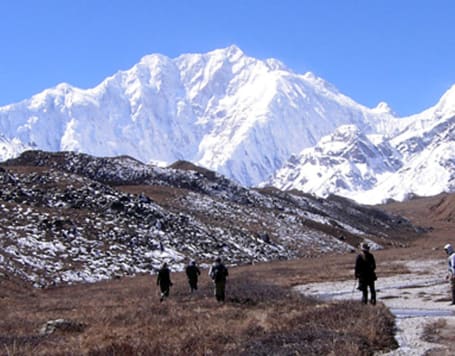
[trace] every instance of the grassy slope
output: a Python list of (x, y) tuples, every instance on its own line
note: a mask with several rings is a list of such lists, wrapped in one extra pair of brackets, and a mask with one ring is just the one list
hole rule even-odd
[[(68, 286), (42, 290), (33, 290), (16, 281), (0, 277), (0, 354), (14, 355), (25, 354), (85, 354), (98, 355), (173, 354), (212, 355), (227, 354), (263, 355), (276, 354), (335, 354), (367, 355), (376, 350), (394, 347), (392, 315), (382, 305), (365, 307), (356, 302), (326, 303), (292, 294), (289, 287), (300, 283), (352, 278), (352, 268), (355, 255), (324, 255), (320, 258), (285, 261), (232, 268), (227, 291), (228, 301), (224, 305), (217, 304), (212, 296), (212, 287), (204, 270), (197, 295), (189, 296), (184, 275), (173, 273), (174, 284), (170, 298), (161, 304), (158, 299), (158, 292), (153, 276), (140, 276), (87, 285)], [(379, 251), (375, 254), (379, 263), (379, 276), (405, 272), (397, 261), (418, 258), (444, 258), (441, 248), (448, 240), (453, 229), (450, 212), (437, 210), (437, 206), (451, 208), (447, 197), (440, 197), (433, 200), (420, 200), (404, 204), (388, 205), (386, 209), (401, 213), (423, 226), (432, 227), (431, 232), (404, 248)], [(83, 323), (85, 327), (82, 332), (60, 331), (48, 336), (40, 336), (38, 330), (47, 320), (65, 318)]]
[[(227, 354), (263, 355), (276, 354), (327, 354), (334, 350), (342, 354), (367, 355), (372, 351), (393, 346), (393, 318), (383, 306), (365, 307), (356, 302), (340, 303), (324, 303), (292, 294), (289, 289), (273, 284), (271, 280), (256, 278), (261, 272), (251, 275), (247, 273), (255, 267), (232, 269), (228, 285), (228, 301), (224, 304), (217, 303), (211, 295), (211, 286), (206, 275), (202, 277), (198, 294), (189, 295), (184, 275), (173, 274), (174, 284), (170, 298), (161, 304), (158, 299), (158, 291), (152, 276), (143, 276), (87, 285), (60, 287), (53, 289), (29, 291), (20, 295), (4, 295), (1, 301), (3, 317), (0, 322), (2, 353), (6, 350), (8, 354), (84, 354), (105, 355), (110, 354), (133, 355), (141, 353), (178, 355)], [(80, 322), (87, 325), (82, 332), (58, 332), (48, 336), (40, 336), (37, 329), (48, 320), (62, 318)]]

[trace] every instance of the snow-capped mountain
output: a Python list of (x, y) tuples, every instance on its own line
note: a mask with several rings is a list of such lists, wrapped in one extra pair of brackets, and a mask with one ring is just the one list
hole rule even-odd
[(365, 134), (355, 126), (341, 126), (333, 134), (323, 137), (314, 147), (306, 149), (294, 156), (263, 185), (273, 185), (282, 189), (298, 189), (324, 196), (335, 194), (347, 197), (366, 204), (378, 204), (388, 199), (403, 200), (413, 196), (430, 196), (445, 192), (453, 192), (455, 188), (455, 139), (454, 135), (455, 125), (455, 85), (447, 92), (435, 106), (419, 114), (404, 118), (387, 120), (387, 127), (376, 126), (376, 134)]
[(354, 125), (345, 125), (338, 128), (333, 134), (323, 137), (315, 147), (303, 150), (299, 156), (294, 156), (276, 173), (271, 184), (285, 190), (296, 189), (312, 192), (321, 196), (326, 196), (330, 194), (349, 196), (358, 192), (363, 192), (374, 188), (378, 181), (378, 177), (395, 172), (402, 166), (400, 155), (387, 141), (373, 142)]
[(378, 117), (391, 116), (388, 112), (376, 112), (356, 103), (340, 93), (330, 84), (310, 73), (296, 74), (276, 60), (259, 60), (246, 56), (236, 45), (204, 54), (186, 54), (174, 59), (159, 55), (148, 55), (129, 70), (118, 72), (94, 88), (85, 90), (62, 84), (38, 94), (27, 100), (0, 108), (0, 133), (10, 139), (18, 139), (25, 145), (32, 145), (40, 149), (54, 151), (70, 150), (101, 156), (129, 155), (144, 162), (163, 161), (170, 163), (179, 159), (184, 159), (214, 170), (233, 178), (245, 185), (254, 185), (268, 178), (293, 154), (313, 145), (323, 136), (330, 133), (342, 124), (355, 124), (363, 130), (369, 130)]
[(174, 59), (156, 54), (146, 56), (130, 69), (118, 72), (93, 88), (84, 90), (67, 84), (61, 84), (23, 101), (0, 108), (0, 132), (3, 142), (14, 143), (14, 149), (5, 147), (0, 150), (1, 161), (28, 147), (50, 151), (75, 151), (100, 156), (128, 155), (144, 162), (172, 162), (183, 159), (216, 171), (247, 186), (272, 184), (280, 188), (299, 188), (311, 193), (324, 194), (337, 193), (365, 202), (376, 203), (389, 198), (402, 199), (413, 194), (433, 193), (452, 189), (452, 148), (448, 132), (438, 141), (432, 136), (444, 128), (455, 115), (455, 88), (450, 89), (435, 106), (419, 114), (398, 119), (385, 102), (374, 108), (367, 108), (344, 95), (327, 82), (311, 73), (297, 74), (275, 59), (260, 60), (247, 56), (236, 45), (202, 54), (184, 54)]
[(22, 143), (19, 139), (15, 138), (10, 139), (5, 137), (0, 133), (0, 160), (5, 160), (11, 158), (17, 157), (20, 153), (26, 150), (30, 150), (34, 148), (33, 147), (27, 146)]

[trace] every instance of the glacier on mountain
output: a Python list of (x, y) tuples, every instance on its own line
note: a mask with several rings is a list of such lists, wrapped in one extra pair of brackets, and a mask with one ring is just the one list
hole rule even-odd
[[(450, 133), (441, 128), (455, 116), (455, 88), (451, 88), (434, 107), (419, 114), (399, 119), (385, 102), (374, 108), (367, 108), (339, 92), (334, 86), (312, 73), (297, 74), (275, 59), (260, 60), (247, 56), (236, 45), (202, 54), (185, 54), (173, 59), (157, 54), (147, 55), (130, 69), (117, 72), (94, 88), (82, 89), (63, 83), (35, 95), (29, 99), (0, 108), (0, 159), (4, 160), (29, 148), (53, 151), (74, 151), (100, 156), (128, 155), (144, 162), (172, 162), (183, 159), (216, 171), (247, 186), (271, 184), (284, 189), (298, 188), (321, 195), (340, 194), (365, 202), (376, 203), (390, 198), (402, 199), (412, 195), (426, 193), (431, 184), (431, 192), (452, 190), (453, 171), (450, 162), (454, 159)], [(445, 131), (447, 141), (439, 142), (432, 135), (439, 130)], [(411, 179), (404, 188), (401, 180)], [(434, 164), (424, 163), (432, 159)]]
[(293, 156), (276, 174), (269, 184), (279, 187), (284, 190), (297, 189), (323, 196), (334, 194), (349, 197), (357, 193), (367, 191), (374, 188), (381, 176), (385, 176), (398, 170), (401, 166), (400, 154), (385, 141), (377, 137), (370, 139), (365, 135), (354, 125), (345, 125), (339, 127), (333, 134), (323, 137), (316, 146), (303, 150), (299, 156)]
[(334, 194), (350, 198), (364, 204), (379, 204), (391, 199), (401, 201), (417, 196), (428, 196), (455, 191), (455, 87), (452, 87), (435, 106), (419, 114), (404, 118), (393, 118), (388, 120), (385, 126), (376, 125), (376, 134), (365, 134), (355, 126), (344, 126), (339, 128), (332, 134), (322, 138), (315, 146), (304, 150), (294, 156), (268, 180), (260, 185), (273, 185), (282, 189), (297, 189), (323, 196)]

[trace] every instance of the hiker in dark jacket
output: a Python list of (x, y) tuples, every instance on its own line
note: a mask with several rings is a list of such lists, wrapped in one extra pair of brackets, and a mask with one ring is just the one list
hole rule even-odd
[(209, 271), (209, 275), (212, 279), (215, 285), (215, 296), (217, 301), (221, 302), (225, 302), (225, 291), (226, 281), (228, 274), (228, 270), (226, 266), (221, 262), (221, 258), (217, 257), (214, 264), (210, 267)]
[(355, 278), (359, 280), (358, 288), (362, 293), (362, 302), (367, 304), (368, 300), (368, 287), (370, 290), (371, 297), (370, 301), (372, 305), (376, 304), (376, 293), (375, 288), (376, 272), (375, 274), (376, 265), (375, 260), (373, 254), (370, 253), (368, 243), (361, 243), (361, 253), (357, 256), (355, 264)]
[(187, 266), (185, 271), (187, 276), (190, 288), (191, 293), (193, 293), (196, 289), (197, 291), (198, 278), (201, 273), (194, 260), (193, 261), (192, 260), (188, 266)]
[(169, 296), (170, 288), (173, 285), (171, 281), (170, 274), (170, 270), (168, 267), (167, 263), (163, 263), (163, 264), (158, 273), (157, 278), (157, 283), (160, 287), (160, 302), (164, 300), (164, 298)]

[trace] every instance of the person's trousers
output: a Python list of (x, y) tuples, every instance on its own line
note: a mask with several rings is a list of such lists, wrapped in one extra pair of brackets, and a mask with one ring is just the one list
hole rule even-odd
[(455, 304), (455, 278), (451, 278), (451, 284), (452, 300), (452, 304)]
[(359, 288), (362, 292), (362, 302), (365, 304), (369, 303), (368, 302), (368, 288), (370, 291), (370, 301), (372, 305), (376, 304), (376, 298), (375, 283), (374, 281), (362, 282), (364, 281), (360, 282)]
[(215, 296), (218, 302), (219, 301), (224, 301), (225, 299), (225, 282), (215, 282)]

